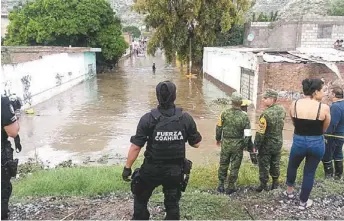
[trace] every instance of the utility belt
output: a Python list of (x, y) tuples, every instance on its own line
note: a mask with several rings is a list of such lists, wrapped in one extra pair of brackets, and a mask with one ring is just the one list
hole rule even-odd
[(18, 164), (19, 160), (17, 159), (13, 159), (13, 150), (11, 146), (10, 142), (6, 143), (2, 143), (1, 148), (1, 167), (3, 175), (11, 177), (16, 177), (17, 173)]
[[(146, 187), (141, 177), (140, 176), (140, 168), (136, 168), (133, 173), (131, 177), (131, 192), (135, 195), (139, 195), (144, 191)], [(189, 160), (185, 158), (182, 162), (180, 161), (182, 160), (178, 159), (179, 163), (181, 163), (182, 169), (182, 177), (180, 185), (181, 185), (181, 191), (184, 193), (188, 184), (190, 174), (192, 167), (192, 162)], [(147, 159), (145, 159), (145, 160), (148, 164)]]
[(146, 157), (144, 161), (144, 163), (152, 164), (156, 164), (173, 165), (182, 165), (184, 160), (185, 159), (173, 159), (161, 160), (153, 159), (150, 157)]

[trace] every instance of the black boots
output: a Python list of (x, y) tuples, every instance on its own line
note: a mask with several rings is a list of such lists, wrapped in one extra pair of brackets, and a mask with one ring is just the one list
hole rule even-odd
[[(267, 185), (268, 184), (264, 184), (262, 182), (258, 188), (256, 188), (257, 193), (258, 192), (262, 192), (263, 190), (268, 191), (269, 191), (269, 189)], [(278, 181), (278, 177), (277, 179), (275, 178), (273, 178), (273, 181), (270, 189), (272, 190), (277, 189), (279, 185)]]
[(335, 173), (335, 179), (339, 179), (337, 180), (341, 179), (343, 172), (343, 161), (341, 160), (339, 161), (334, 161)]
[(272, 186), (271, 185), (271, 190), (277, 189), (279, 184), (278, 181), (278, 179), (273, 179)]
[(257, 192), (262, 192), (263, 190), (268, 191), (269, 189), (266, 184), (259, 184), (261, 185), (257, 188), (256, 189)]
[(333, 177), (333, 172), (334, 172), (333, 168), (333, 164), (331, 160), (330, 162), (323, 162), (324, 169), (325, 175), (325, 179)]
[(342, 160), (338, 161), (339, 160), (335, 161), (334, 162), (334, 167), (333, 169), (333, 165), (332, 161), (328, 162), (323, 162), (325, 175), (325, 178), (332, 178), (334, 173), (335, 177), (335, 179), (341, 179), (343, 172), (343, 162)]
[(227, 195), (231, 195), (233, 193), (237, 191), (236, 189), (227, 189), (226, 192)]
[(218, 186), (217, 191), (220, 193), (224, 193), (225, 192), (224, 183), (225, 182), (220, 181)]
[(222, 194), (224, 193), (228, 195), (229, 195), (237, 191), (236, 189), (232, 189), (228, 188), (225, 190), (224, 186), (224, 182), (220, 180), (219, 183), (217, 190), (218, 192)]

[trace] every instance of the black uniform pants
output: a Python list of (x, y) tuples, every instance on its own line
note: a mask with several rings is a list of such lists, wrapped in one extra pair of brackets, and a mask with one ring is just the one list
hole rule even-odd
[(12, 191), (12, 185), (10, 181), (11, 177), (8, 171), (7, 161), (13, 160), (13, 149), (9, 146), (7, 144), (6, 149), (2, 147), (1, 152), (1, 219), (8, 219), (9, 208), (8, 207), (9, 201)]
[(164, 199), (164, 203), (166, 212), (166, 220), (180, 220), (179, 202), (181, 195), (182, 168), (181, 165), (150, 164), (145, 161), (140, 170), (140, 177), (141, 181), (139, 185), (142, 185), (142, 192), (134, 195), (134, 211), (133, 220), (148, 220), (150, 216), (147, 206), (149, 200), (152, 194), (153, 190), (157, 187), (161, 185), (163, 186)]
[(325, 147), (325, 153), (323, 157), (323, 162), (328, 163), (326, 162), (331, 162), (332, 160), (337, 161), (342, 161), (343, 159), (343, 150), (342, 150), (344, 142), (344, 139), (329, 138), (331, 139), (327, 139), (327, 143)]

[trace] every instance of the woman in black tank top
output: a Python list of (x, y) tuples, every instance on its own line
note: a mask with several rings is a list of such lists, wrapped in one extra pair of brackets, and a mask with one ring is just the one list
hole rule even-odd
[(319, 102), (318, 110), (316, 119), (301, 119), (297, 118), (297, 109), (296, 107), (298, 100), (295, 101), (294, 110), (294, 115), (292, 118), (295, 127), (294, 132), (294, 134), (301, 136), (319, 136), (323, 135), (323, 125), (324, 121), (323, 120), (319, 120), (319, 118), (321, 107), (321, 103)]
[[(287, 181), (286, 181), (288, 188), (284, 194), (289, 198), (293, 198), (294, 196), (293, 190), (297, 174), (297, 170), (301, 162), (306, 158), (306, 160), (300, 196), (300, 209), (304, 209), (311, 206), (313, 202), (309, 197), (313, 186), (316, 169), (324, 154), (325, 144), (323, 135), (324, 129), (324, 120), (320, 120), (321, 114), (323, 112), (322, 108), (326, 108), (326, 105), (322, 105), (320, 102), (324, 94), (323, 89), (323, 82), (319, 79), (306, 79), (302, 82), (305, 98), (298, 100), (291, 106), (290, 113), (292, 119), (295, 127), (294, 131), (293, 142), (290, 153), (287, 172)], [(314, 108), (314, 114), (310, 112), (311, 108), (318, 101), (319, 103), (318, 108)], [(315, 118), (306, 117), (310, 114)]]

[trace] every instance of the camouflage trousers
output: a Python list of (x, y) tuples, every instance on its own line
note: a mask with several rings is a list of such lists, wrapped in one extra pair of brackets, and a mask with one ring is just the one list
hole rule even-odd
[(277, 152), (275, 153), (259, 153), (258, 155), (259, 173), (259, 177), (261, 184), (265, 185), (268, 183), (269, 179), (269, 173), (273, 179), (278, 179), (280, 174), (280, 166), (281, 152)]
[(231, 189), (235, 189), (235, 184), (237, 180), (239, 171), (243, 157), (243, 150), (240, 150), (240, 148), (227, 147), (223, 147), (221, 148), (220, 161), (220, 165), (218, 171), (218, 175), (219, 183), (222, 184), (224, 183), (227, 177), (229, 165), (230, 165), (230, 173), (228, 179), (228, 188)]

